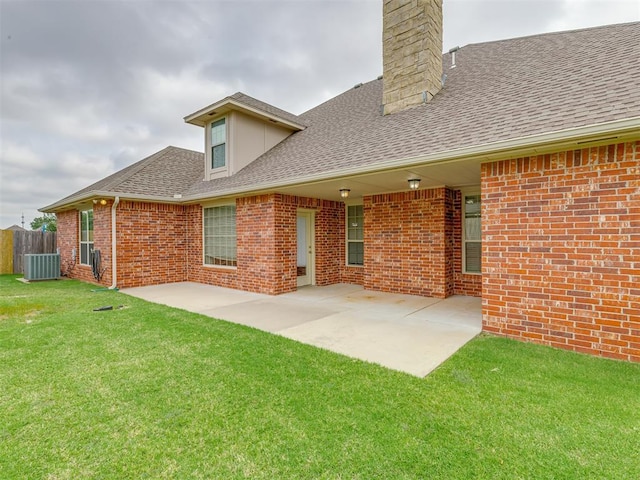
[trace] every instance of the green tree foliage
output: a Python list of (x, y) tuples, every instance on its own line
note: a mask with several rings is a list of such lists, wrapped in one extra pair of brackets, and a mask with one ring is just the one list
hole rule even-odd
[(35, 218), (30, 225), (33, 230), (43, 229), (42, 228), (44, 224), (46, 227), (46, 231), (53, 232), (57, 231), (57, 219), (55, 215), (56, 214), (44, 213), (43, 216)]

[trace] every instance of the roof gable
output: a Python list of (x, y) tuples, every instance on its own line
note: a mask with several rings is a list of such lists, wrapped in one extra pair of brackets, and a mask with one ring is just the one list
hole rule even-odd
[(222, 115), (232, 110), (236, 110), (246, 114), (254, 116), (263, 120), (284, 126), (294, 131), (298, 131), (304, 129), (305, 125), (298, 116), (251, 97), (241, 92), (238, 92), (217, 102), (184, 117), (184, 122), (203, 127), (214, 118)]
[(44, 208), (43, 211), (50, 211), (77, 202), (84, 201), (96, 195), (125, 195), (141, 198), (146, 197), (172, 199), (174, 195), (182, 193), (197, 181), (204, 177), (204, 157), (202, 153), (170, 146), (119, 171), (57, 202)]

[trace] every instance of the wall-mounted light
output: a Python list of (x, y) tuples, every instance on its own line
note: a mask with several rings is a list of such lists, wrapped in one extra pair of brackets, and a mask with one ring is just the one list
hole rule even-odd
[(415, 179), (409, 179), (408, 182), (409, 188), (412, 190), (416, 190), (419, 188), (421, 179), (413, 178)]
[(107, 204), (107, 200), (105, 199), (101, 199), (100, 201), (100, 205), (104, 206), (105, 205)]
[(339, 190), (341, 198), (348, 198), (350, 193), (350, 189), (349, 189), (344, 188)]

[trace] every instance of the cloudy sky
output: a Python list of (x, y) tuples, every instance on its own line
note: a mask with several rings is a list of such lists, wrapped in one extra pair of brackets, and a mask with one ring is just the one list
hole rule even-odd
[[(184, 116), (239, 90), (297, 115), (357, 84), (381, 75), (381, 0), (199, 0), (124, 0), (0, 0), (0, 229), (19, 223), (23, 212), (26, 228), (41, 208), (169, 145), (203, 151), (202, 129), (183, 123)], [(468, 44), (561, 30), (640, 20), (640, 0), (444, 0), (444, 50)]]

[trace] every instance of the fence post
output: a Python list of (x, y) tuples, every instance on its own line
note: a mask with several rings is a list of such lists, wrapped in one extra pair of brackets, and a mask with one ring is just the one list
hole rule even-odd
[(13, 231), (9, 230), (0, 230), (0, 274), (9, 274), (13, 273)]

